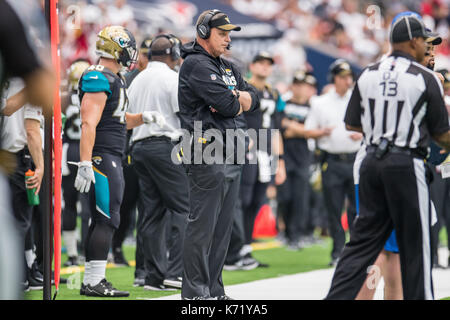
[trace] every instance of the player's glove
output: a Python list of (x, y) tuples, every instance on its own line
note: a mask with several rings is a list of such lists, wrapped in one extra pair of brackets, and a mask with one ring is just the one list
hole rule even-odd
[(159, 113), (160, 112), (152, 111), (144, 111), (142, 114), (143, 122), (146, 124), (154, 123), (158, 125), (159, 127), (163, 127), (166, 123), (164, 116)]
[(94, 172), (92, 168), (92, 163), (89, 161), (82, 161), (78, 163), (74, 162), (69, 162), (70, 164), (74, 164), (78, 166), (77, 176), (76, 177), (75, 181), (74, 186), (77, 190), (78, 191), (82, 193), (85, 192), (89, 192), (91, 184), (92, 183), (96, 184), (95, 183), (95, 179)]

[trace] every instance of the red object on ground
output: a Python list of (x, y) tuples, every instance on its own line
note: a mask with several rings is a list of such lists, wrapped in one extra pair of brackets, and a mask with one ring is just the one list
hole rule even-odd
[(276, 220), (275, 216), (272, 211), (270, 206), (266, 204), (262, 206), (255, 220), (254, 228), (253, 233), (253, 238), (269, 237), (273, 237), (277, 235)]
[(347, 212), (344, 212), (341, 217), (341, 224), (345, 232), (346, 231), (348, 230), (348, 223)]

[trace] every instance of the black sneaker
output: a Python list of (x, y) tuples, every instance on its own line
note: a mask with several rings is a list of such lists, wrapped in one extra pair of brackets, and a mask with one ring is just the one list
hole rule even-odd
[(43, 274), (40, 270), (40, 269), (36, 260), (35, 260), (32, 265), (30, 269), (31, 276), (38, 281), (43, 283), (44, 279)]
[(126, 291), (122, 291), (118, 290), (112, 286), (112, 284), (105, 279), (102, 279), (98, 284), (94, 286), (88, 285), (86, 286), (86, 290), (85, 292), (86, 296), (103, 297), (128, 297), (130, 293)]
[(224, 295), (217, 297), (217, 300), (234, 300), (234, 299), (225, 294), (226, 295)]
[(177, 289), (169, 287), (163, 284), (155, 285), (145, 284), (144, 286), (144, 290), (157, 291), (176, 291)]
[(218, 300), (215, 298), (204, 296), (197, 296), (195, 297), (190, 298), (184, 297), (180, 298), (183, 300)]
[(129, 263), (128, 262), (125, 258), (123, 254), (123, 252), (121, 248), (115, 248), (113, 251), (114, 260), (114, 264), (117, 266), (125, 266), (129, 267)]
[(239, 260), (233, 264), (228, 265), (224, 265), (223, 269), (227, 271), (246, 270), (252, 270), (258, 267), (259, 266), (259, 262), (252, 258), (244, 257)]
[(26, 281), (21, 282), (22, 291), (25, 292), (29, 292), (30, 290), (29, 284), (28, 280), (24, 280)]
[(79, 266), (78, 257), (76, 256), (71, 256), (73, 257), (68, 257), (68, 259), (63, 265), (64, 267)]
[(43, 288), (43, 277), (34, 266), (34, 264), (33, 263), (32, 268), (27, 268), (27, 279), (30, 291), (31, 290), (42, 290)]
[(163, 281), (163, 285), (169, 288), (181, 289), (182, 287), (182, 282), (180, 280), (176, 279), (166, 279)]
[(269, 266), (268, 264), (264, 263), (261, 262), (255, 259), (251, 254), (252, 253), (248, 253), (244, 256), (244, 260), (246, 263), (255, 262), (257, 263), (257, 267), (260, 268), (268, 268)]
[(133, 281), (133, 286), (136, 287), (141, 287), (145, 285), (145, 278), (135, 278), (134, 283)]

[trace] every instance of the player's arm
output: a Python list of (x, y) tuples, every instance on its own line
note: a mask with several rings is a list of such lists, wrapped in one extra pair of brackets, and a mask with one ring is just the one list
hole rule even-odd
[(18, 110), (25, 104), (27, 99), (26, 94), (26, 89), (24, 88), (17, 93), (11, 97), (7, 99), (5, 106), (2, 110), (2, 114), (6, 116), (10, 116), (16, 112)]
[(41, 68), (24, 77), (24, 79), (26, 86), (26, 101), (33, 105), (43, 107), (43, 112), (46, 117), (50, 117), (52, 112), (53, 106), (53, 95), (55, 79), (54, 74), (49, 69)]
[(287, 138), (293, 138), (302, 137), (300, 138), (306, 137), (307, 130), (305, 130), (305, 128), (304, 124), (291, 120), (285, 117), (282, 121), (282, 126), (284, 129), (284, 137)]
[(142, 113), (134, 114), (126, 112), (126, 116), (127, 130), (129, 130), (144, 124)]
[(44, 164), (42, 148), (42, 139), (40, 129), (40, 121), (35, 119), (25, 119), (25, 126), (27, 138), (27, 144), (32, 158), (35, 165), (35, 172), (34, 176), (27, 180), (27, 188), (36, 188), (35, 194), (38, 194), (40, 189), (44, 173)]
[(96, 133), (96, 128), (100, 120), (106, 103), (107, 97), (106, 92), (88, 92), (84, 94), (81, 104), (81, 129), (80, 152), (80, 161), (91, 161), (92, 156), (92, 152), (95, 141)]
[[(274, 130), (275, 134), (273, 135), (272, 136), (272, 152), (276, 157), (280, 157), (284, 156), (284, 148), (282, 136), (279, 130)], [(276, 185), (280, 185), (284, 183), (286, 179), (286, 172), (285, 163), (283, 158), (279, 158), (277, 165), (277, 168), (275, 176), (275, 183)]]

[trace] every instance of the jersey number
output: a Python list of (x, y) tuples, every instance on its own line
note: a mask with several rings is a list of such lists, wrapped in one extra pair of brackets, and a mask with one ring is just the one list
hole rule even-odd
[(380, 84), (383, 88), (383, 96), (386, 96), (393, 97), (397, 96), (397, 90), (398, 84), (397, 82), (398, 74), (395, 72), (388, 71), (383, 74), (383, 80)]
[(275, 109), (275, 102), (274, 100), (266, 99), (261, 99), (260, 102), (260, 108), (263, 113), (263, 117), (262, 126), (264, 128), (270, 128), (271, 124), (271, 117)]
[(102, 65), (92, 65), (86, 70), (90, 71), (94, 71), (95, 70), (100, 72), (104, 70), (104, 66)]
[(126, 113), (128, 106), (128, 100), (125, 93), (125, 89), (123, 88), (120, 89), (120, 94), (117, 108), (115, 110), (112, 116), (115, 117), (119, 118), (120, 123), (124, 124), (125, 122)]

